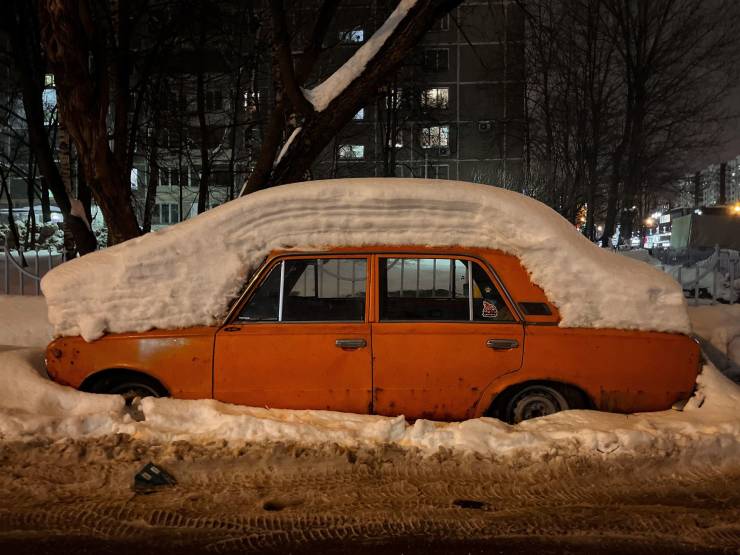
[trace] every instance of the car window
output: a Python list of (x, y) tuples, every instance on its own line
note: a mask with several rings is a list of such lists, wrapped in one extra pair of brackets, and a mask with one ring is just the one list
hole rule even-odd
[(238, 320), (259, 321), (282, 321), (286, 322), (307, 321), (364, 321), (366, 288), (366, 259), (318, 259), (286, 260), (274, 266), (270, 274), (257, 290), (240, 314)]
[(380, 319), (387, 321), (473, 321), (512, 322), (514, 318), (487, 273), (476, 262), (450, 258), (380, 258)]

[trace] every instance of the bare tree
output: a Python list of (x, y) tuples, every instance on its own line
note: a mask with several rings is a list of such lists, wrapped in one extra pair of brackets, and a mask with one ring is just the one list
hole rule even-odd
[[(383, 84), (387, 83), (421, 38), (437, 19), (459, 4), (463, 0), (420, 0), (414, 3), (402, 0), (374, 38), (362, 47), (369, 51), (382, 34), (386, 39), (362, 63), (356, 56), (339, 72), (354, 70), (346, 80), (338, 79), (338, 73), (324, 81), (320, 101), (316, 97), (316, 86), (309, 94), (315, 102), (308, 100), (304, 87), (322, 51), (322, 43), (339, 4), (338, 0), (324, 0), (318, 10), (310, 36), (300, 55), (294, 59), (291, 50), (291, 40), (282, 0), (271, 1), (272, 26), (274, 46), (273, 58), (276, 92), (275, 104), (266, 128), (258, 160), (242, 191), (245, 194), (267, 187), (302, 179), (313, 161), (360, 108), (373, 100)], [(281, 144), (286, 136), (292, 137), (281, 158), (277, 159)]]
[[(620, 220), (623, 237), (630, 238), (635, 215), (631, 209), (639, 191), (655, 164), (670, 157), (685, 157), (688, 152), (698, 152), (714, 144), (720, 104), (733, 82), (734, 64), (738, 51), (737, 27), (740, 13), (736, 2), (720, 0), (657, 0), (653, 2), (636, 3), (625, 0), (604, 0), (608, 13), (604, 18), (603, 25), (618, 52), (624, 78), (623, 99), (625, 105), (623, 186), (623, 210)], [(612, 222), (607, 221), (607, 233)]]

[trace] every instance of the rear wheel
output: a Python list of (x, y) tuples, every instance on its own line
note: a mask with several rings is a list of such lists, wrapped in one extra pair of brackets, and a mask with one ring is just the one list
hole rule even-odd
[(510, 395), (503, 409), (503, 417), (508, 423), (515, 424), (530, 419), (548, 415), (565, 410), (583, 408), (585, 404), (582, 396), (579, 392), (567, 387), (560, 387), (553, 385), (533, 384), (524, 387)]

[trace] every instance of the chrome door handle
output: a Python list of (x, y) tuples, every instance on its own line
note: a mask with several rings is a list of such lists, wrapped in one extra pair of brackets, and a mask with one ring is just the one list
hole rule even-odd
[(486, 346), (491, 349), (500, 351), (503, 350), (510, 350), (518, 347), (519, 345), (518, 341), (513, 339), (490, 339), (486, 341)]
[(366, 347), (367, 343), (365, 339), (336, 339), (335, 343), (336, 347), (343, 349), (357, 349)]

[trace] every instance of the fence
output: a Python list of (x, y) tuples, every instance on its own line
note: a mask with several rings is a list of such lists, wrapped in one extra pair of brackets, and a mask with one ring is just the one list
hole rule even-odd
[(22, 249), (11, 249), (6, 239), (0, 254), (0, 293), (8, 295), (41, 295), (40, 280), (46, 273), (63, 262), (64, 258), (63, 253), (57, 253), (49, 248), (26, 251)]
[(689, 250), (656, 252), (653, 254), (663, 262), (663, 269), (681, 284), (683, 289), (695, 303), (700, 299), (710, 299), (712, 303), (720, 301), (732, 303), (740, 301), (740, 255), (738, 251), (722, 249), (717, 247), (713, 250), (693, 251)]

